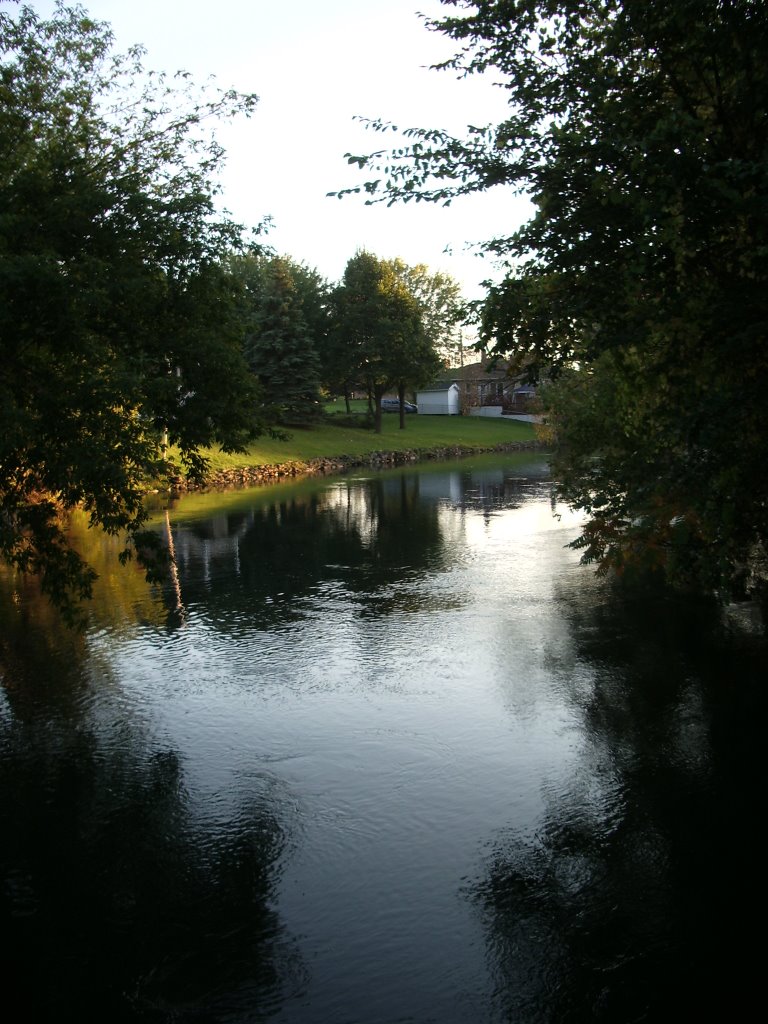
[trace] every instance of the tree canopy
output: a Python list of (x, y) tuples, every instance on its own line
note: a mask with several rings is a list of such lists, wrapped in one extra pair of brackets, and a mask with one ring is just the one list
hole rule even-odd
[[(378, 172), (363, 188), (373, 201), (418, 200), (448, 202), (472, 192), (505, 187), (527, 192), (536, 206), (531, 221), (487, 241), (485, 249), (508, 267), (504, 281), (491, 287), (481, 313), (482, 337), (500, 353), (519, 355), (535, 377), (568, 370), (568, 380), (549, 394), (562, 445), (559, 472), (561, 494), (591, 516), (579, 544), (588, 560), (623, 571), (634, 565), (725, 593), (762, 584), (768, 535), (768, 479), (763, 452), (768, 429), (766, 325), (768, 321), (768, 71), (768, 7), (757, 0), (578, 0), (442, 0), (452, 13), (429, 24), (455, 41), (461, 49), (443, 71), (490, 74), (509, 95), (508, 115), (501, 124), (470, 126), (464, 139), (433, 129), (409, 129), (405, 149), (349, 159)], [(373, 129), (385, 133), (394, 127), (377, 120)]]
[(251, 370), (261, 384), (265, 415), (274, 423), (285, 425), (306, 425), (320, 416), (320, 367), (318, 348), (322, 346), (328, 330), (328, 314), (325, 299), (326, 287), (319, 275), (285, 257), (253, 254), (233, 260), (234, 273), (243, 286), (244, 351)]
[(364, 251), (360, 251), (348, 261), (341, 283), (334, 292), (334, 329), (337, 351), (342, 352), (349, 370), (347, 379), (363, 386), (374, 399), (375, 429), (381, 433), (381, 398), (389, 388), (397, 387), (401, 397), (401, 426), (403, 425), (402, 400), (405, 387), (417, 385), (436, 371), (439, 362), (424, 326), (422, 307), (394, 264)]
[(127, 531), (126, 557), (151, 539), (143, 533), (145, 481), (162, 470), (163, 434), (180, 449), (184, 466), (192, 473), (204, 470), (203, 446), (241, 447), (256, 432), (254, 391), (242, 353), (235, 283), (224, 262), (240, 241), (240, 228), (216, 213), (216, 172), (223, 155), (209, 127), (213, 121), (251, 112), (257, 97), (216, 90), (199, 94), (185, 76), (171, 80), (144, 72), (141, 49), (116, 55), (109, 28), (90, 19), (82, 9), (58, 4), (50, 20), (42, 20), (29, 6), (0, 13), (0, 319), (0, 555), (19, 570), (40, 573), (44, 590), (70, 612), (76, 597), (89, 593), (93, 572), (68, 545), (61, 513), (80, 503), (94, 524), (112, 533)]
[(421, 311), (424, 333), (433, 351), (445, 366), (455, 366), (459, 363), (462, 343), (462, 330), (469, 316), (468, 304), (463, 300), (459, 283), (444, 271), (432, 271), (424, 264), (408, 265), (398, 257), (391, 262), (395, 271), (418, 302)]

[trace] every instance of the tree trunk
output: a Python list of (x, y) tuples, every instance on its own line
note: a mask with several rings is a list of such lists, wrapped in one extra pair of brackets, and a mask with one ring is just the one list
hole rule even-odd
[(384, 385), (374, 385), (373, 391), (374, 405), (374, 414), (375, 434), (382, 434), (382, 414), (381, 401), (385, 389)]
[(400, 424), (399, 422), (400, 429), (405, 429), (405, 410), (404, 406), (405, 398), (405, 386), (403, 382), (398, 385), (399, 412)]

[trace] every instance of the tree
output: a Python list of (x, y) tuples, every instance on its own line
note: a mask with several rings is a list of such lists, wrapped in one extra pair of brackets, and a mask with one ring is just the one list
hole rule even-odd
[(347, 415), (351, 413), (351, 395), (358, 384), (359, 368), (357, 358), (358, 354), (355, 340), (345, 331), (340, 328), (347, 293), (338, 285), (330, 294), (329, 321), (329, 330), (322, 349), (321, 360), (321, 384), (330, 395), (344, 395)]
[(315, 290), (316, 283), (307, 272), (284, 257), (252, 256), (234, 261), (235, 274), (244, 285), (243, 314), (246, 334), (244, 343), (247, 362), (260, 383), (267, 406), (264, 411), (275, 423), (289, 425), (304, 425), (319, 416), (319, 388), (320, 370), (318, 357), (307, 320), (308, 315), (314, 315), (315, 330), (322, 329), (322, 311)]
[(241, 447), (257, 432), (255, 389), (242, 356), (236, 290), (224, 259), (239, 242), (241, 229), (215, 213), (215, 174), (223, 153), (202, 123), (251, 111), (256, 97), (216, 91), (197, 97), (185, 77), (173, 82), (144, 73), (140, 48), (116, 56), (108, 28), (91, 20), (81, 8), (58, 5), (50, 21), (41, 20), (29, 7), (0, 15), (0, 340), (0, 553), (15, 569), (40, 575), (44, 591), (71, 616), (79, 597), (89, 595), (94, 572), (67, 544), (64, 515), (77, 504), (85, 508), (93, 525), (128, 537), (123, 557), (149, 550), (155, 536), (142, 531), (146, 482), (163, 471), (163, 434), (180, 449), (183, 467), (198, 476), (206, 470), (202, 447), (217, 443), (229, 451)]
[[(768, 539), (768, 482), (763, 451), (768, 430), (766, 325), (768, 321), (768, 127), (768, 69), (763, 58), (768, 44), (768, 7), (753, 0), (683, 0), (670, 5), (652, 0), (516, 0), (443, 0), (462, 12), (430, 23), (463, 47), (444, 69), (492, 74), (509, 93), (509, 117), (496, 126), (470, 127), (464, 140), (431, 130), (411, 129), (409, 146), (398, 155), (349, 158), (381, 173), (364, 187), (373, 199), (451, 201), (461, 195), (502, 186), (529, 192), (537, 209), (522, 228), (488, 241), (486, 248), (512, 268), (504, 281), (490, 288), (482, 313), (482, 335), (497, 351), (527, 358), (532, 375), (579, 366), (589, 393), (611, 380), (614, 396), (601, 410), (599, 431), (585, 431), (561, 453), (562, 495), (592, 515), (580, 542), (587, 557), (605, 567), (645, 566), (728, 593), (755, 579)], [(571, 442), (574, 416), (560, 423), (561, 441)], [(392, 127), (373, 121), (375, 131)]]
[[(390, 387), (410, 382), (426, 343), (418, 302), (399, 277), (391, 264), (364, 251), (359, 251), (347, 264), (342, 281), (334, 294), (335, 330), (338, 351), (344, 353), (349, 368), (348, 379), (358, 381), (373, 398), (376, 433), (381, 433), (381, 398)], [(401, 426), (403, 421), (401, 399)]]
[(303, 317), (306, 323), (311, 343), (317, 353), (322, 366), (324, 352), (330, 328), (330, 305), (331, 285), (316, 269), (299, 262), (288, 260), (295, 291), (299, 300)]
[(459, 291), (458, 284), (447, 275), (430, 273), (425, 264), (411, 267), (398, 258), (388, 263), (396, 277), (401, 281), (414, 303), (418, 312), (419, 322), (408, 335), (402, 336), (393, 356), (393, 380), (398, 392), (400, 429), (406, 429), (405, 394), (408, 388), (415, 389), (431, 382), (445, 365), (438, 351), (438, 345), (446, 352), (450, 349), (462, 312), (458, 299)]
[(319, 380), (320, 388), (328, 390), (334, 388), (336, 381), (336, 356), (331, 328), (332, 322), (332, 286), (317, 270), (304, 264), (288, 260), (294, 288), (308, 332), (311, 347), (317, 358), (318, 368), (315, 372)]
[(458, 364), (462, 342), (462, 327), (466, 324), (468, 316), (468, 305), (462, 300), (460, 286), (449, 274), (439, 271), (433, 272), (423, 263), (411, 267), (398, 258), (392, 261), (394, 270), (412, 293), (420, 306), (424, 331), (431, 347), (445, 366), (454, 366)]

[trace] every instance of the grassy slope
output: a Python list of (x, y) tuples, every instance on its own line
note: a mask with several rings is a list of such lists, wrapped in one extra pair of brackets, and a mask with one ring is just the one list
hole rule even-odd
[(527, 423), (505, 419), (474, 417), (410, 415), (406, 417), (406, 428), (400, 431), (398, 414), (384, 414), (382, 435), (369, 430), (335, 425), (331, 419), (312, 429), (293, 430), (289, 439), (284, 441), (262, 437), (245, 454), (228, 455), (216, 450), (209, 452), (212, 471), (246, 466), (269, 465), (294, 461), (304, 462), (314, 458), (347, 455), (363, 455), (375, 451), (412, 450), (459, 446), (486, 448), (505, 442), (534, 440), (534, 428)]

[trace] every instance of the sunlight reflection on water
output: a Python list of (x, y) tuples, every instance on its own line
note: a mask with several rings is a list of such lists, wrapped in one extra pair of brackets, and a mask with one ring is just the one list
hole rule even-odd
[[(74, 896), (117, 942), (134, 943), (122, 966), (107, 966), (87, 935), (77, 941), (63, 1001), (84, 1010), (76, 983), (84, 971), (99, 974), (102, 1005), (125, 1014), (121, 993), (133, 991), (133, 1010), (161, 1020), (427, 1022), (632, 1020), (682, 999), (693, 967), (676, 983), (664, 962), (683, 948), (698, 971), (707, 959), (691, 895), (679, 879), (707, 819), (728, 816), (729, 768), (710, 690), (720, 654), (701, 660), (702, 636), (715, 637), (710, 622), (663, 602), (628, 607), (565, 547), (579, 525), (565, 510), (553, 518), (543, 466), (518, 460), (507, 465), (318, 482), (270, 504), (263, 492), (225, 497), (216, 513), (186, 514), (184, 500), (171, 514), (184, 615), (173, 616), (174, 593), (123, 592), (114, 576), (67, 678), (75, 699), (55, 708), (45, 685), (33, 711), (9, 688), (2, 717), (7, 765), (45, 822), (55, 815), (49, 796), (90, 824), (85, 839), (63, 830), (62, 847), (100, 878), (122, 877), (120, 910), (75, 881)], [(56, 907), (39, 918), (55, 938), (60, 924)], [(49, 740), (44, 754), (32, 738), (43, 719)], [(120, 839), (114, 847), (101, 838), (107, 822)], [(213, 935), (222, 951), (203, 965)], [(729, 858), (710, 838), (708, 857)], [(75, 764), (83, 781), (64, 785)], [(728, 914), (719, 904), (711, 928)]]

